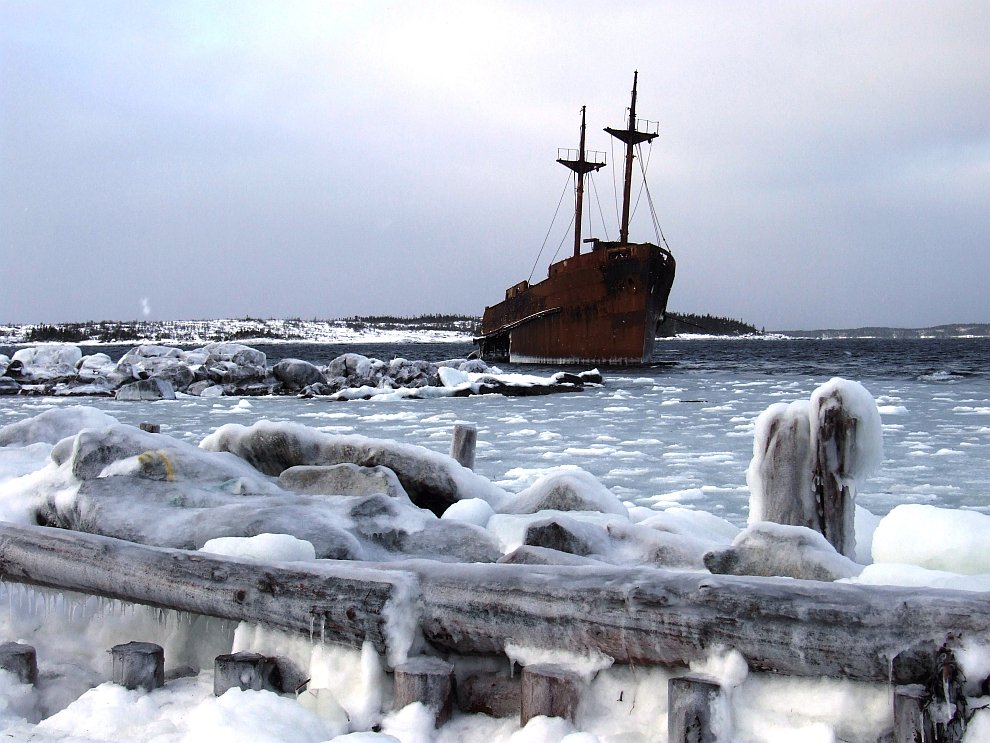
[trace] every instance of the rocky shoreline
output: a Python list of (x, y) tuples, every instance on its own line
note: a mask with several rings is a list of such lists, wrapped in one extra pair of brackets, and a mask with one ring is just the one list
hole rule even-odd
[(346, 400), (387, 396), (407, 398), (488, 394), (527, 395), (580, 391), (587, 384), (602, 384), (602, 377), (596, 370), (579, 374), (559, 373), (546, 377), (503, 373), (477, 357), (434, 362), (396, 358), (388, 362), (352, 353), (342, 354), (324, 367), (296, 358), (285, 358), (269, 367), (266, 353), (240, 343), (216, 342), (191, 350), (156, 344), (137, 345), (116, 362), (103, 352), (84, 355), (78, 346), (70, 344), (43, 344), (20, 349), (10, 357), (0, 354), (0, 395), (41, 395), (67, 397), (103, 396), (124, 400), (174, 399), (178, 394), (203, 397), (285, 395)]

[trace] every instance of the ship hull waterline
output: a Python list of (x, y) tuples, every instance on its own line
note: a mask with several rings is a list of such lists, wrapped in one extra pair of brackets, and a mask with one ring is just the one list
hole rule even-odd
[(669, 251), (650, 243), (626, 244), (596, 241), (593, 251), (568, 258), (550, 266), (548, 278), (531, 286), (524, 281), (508, 290), (504, 301), (485, 309), (478, 343), (482, 359), (524, 364), (592, 364), (625, 366), (648, 364), (652, 356), (657, 326), (663, 318), (675, 271), (675, 262)]

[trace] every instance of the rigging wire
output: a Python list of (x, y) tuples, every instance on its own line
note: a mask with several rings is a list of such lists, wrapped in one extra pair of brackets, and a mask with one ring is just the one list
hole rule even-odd
[(550, 264), (552, 265), (568, 237), (571, 236), (571, 230), (574, 224), (574, 217), (573, 214), (568, 225), (568, 229), (564, 231), (556, 250), (550, 260)]
[[(544, 249), (551, 233), (565, 195), (567, 191), (568, 185), (570, 185), (572, 180), (570, 174), (566, 181), (555, 211), (553, 218), (544, 239), (528, 278), (527, 283), (531, 281)], [(573, 216), (570, 222), (573, 223)], [(560, 248), (558, 247), (558, 253)]]
[(651, 193), (648, 186), (646, 176), (646, 170), (643, 164), (642, 158), (640, 156), (640, 166), (643, 178), (643, 185), (646, 192), (648, 204), (656, 234), (658, 238), (658, 242), (662, 241), (663, 246), (670, 251), (670, 247), (666, 240), (659, 223)]
[[(606, 241), (610, 240), (607, 227), (604, 216), (596, 181), (593, 176), (595, 174), (589, 174), (597, 205), (598, 205), (599, 214)], [(589, 212), (589, 223), (590, 221), (590, 210)]]

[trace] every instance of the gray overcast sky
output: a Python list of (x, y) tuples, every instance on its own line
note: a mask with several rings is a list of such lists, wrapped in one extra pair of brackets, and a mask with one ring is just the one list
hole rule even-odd
[[(661, 136), (650, 148), (650, 185), (662, 228), (679, 264), (669, 309), (733, 316), (770, 329), (990, 322), (990, 3), (985, 2), (396, 2), (0, 0), (0, 322), (267, 317), (331, 318), (359, 314), (479, 313), (530, 272), (569, 173), (554, 161), (559, 147), (576, 147), (580, 105), (588, 105), (589, 148), (606, 151), (611, 166), (596, 176), (610, 237), (616, 237), (611, 138), (600, 129), (623, 123), (634, 68), (640, 71), (639, 115), (660, 121)], [(631, 230), (633, 239), (655, 240), (642, 208)], [(536, 275), (546, 276), (546, 252)]]

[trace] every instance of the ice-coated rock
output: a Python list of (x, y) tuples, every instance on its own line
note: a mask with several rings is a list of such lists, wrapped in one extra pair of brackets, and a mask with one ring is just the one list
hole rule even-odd
[(52, 343), (19, 349), (13, 355), (5, 371), (6, 375), (23, 384), (45, 383), (74, 378), (76, 374), (76, 366), (82, 358), (81, 350), (76, 346), (70, 344)]
[(0, 376), (0, 395), (15, 395), (21, 393), (21, 385), (13, 379), (5, 376)]
[(157, 378), (139, 380), (122, 386), (116, 391), (115, 399), (123, 401), (175, 400), (175, 391), (171, 383), (163, 379)]
[(414, 504), (440, 515), (453, 503), (464, 498), (481, 497), (493, 504), (500, 503), (506, 498), (506, 493), (486, 479), (463, 467), (448, 456), (417, 446), (353, 435), (330, 435), (298, 424), (261, 421), (249, 427), (238, 424), (226, 424), (201, 441), (200, 447), (213, 451), (229, 451), (241, 457), (266, 474), (276, 476), (289, 467), (300, 465), (327, 465), (349, 463), (370, 467), (381, 465), (391, 469)]
[(613, 493), (591, 474), (578, 468), (568, 467), (546, 474), (516, 496), (510, 499), (498, 510), (502, 513), (518, 514), (533, 513), (544, 510), (567, 511), (590, 511), (614, 514), (627, 517), (628, 513), (626, 508)]
[(864, 567), (841, 555), (820, 533), (805, 527), (775, 524), (771, 522), (759, 522), (749, 526), (734, 541), (731, 547), (712, 551), (704, 556), (705, 566), (713, 573), (734, 575), (775, 576), (824, 581), (833, 581), (858, 575)]
[(58, 408), (47, 410), (32, 417), (0, 427), (0, 446), (25, 446), (39, 442), (54, 444), (67, 437), (74, 436), (84, 429), (102, 429), (118, 424), (118, 420), (98, 409), (86, 406), (74, 406), (67, 408)]
[(397, 357), (390, 362), (386, 371), (386, 376), (392, 385), (396, 387), (406, 387), (419, 388), (429, 386), (437, 386), (439, 382), (438, 368), (436, 364), (426, 361), (411, 361)]
[(325, 383), (324, 375), (318, 366), (307, 361), (291, 358), (280, 360), (272, 368), (272, 374), (280, 382), (286, 391), (299, 391), (312, 384)]
[(345, 388), (358, 387), (378, 387), (385, 375), (386, 365), (383, 361), (369, 358), (360, 354), (346, 353), (336, 358), (328, 365), (325, 376), (330, 387), (335, 391)]
[(604, 555), (610, 553), (610, 542), (607, 531), (599, 525), (575, 520), (561, 514), (531, 522), (524, 533), (523, 545), (542, 547), (579, 556)]
[(281, 472), (278, 479), (280, 487), (289, 491), (305, 494), (350, 495), (369, 495), (379, 493), (395, 498), (409, 499), (394, 471), (382, 466), (365, 467), (350, 463), (343, 463), (335, 465), (303, 465), (291, 467)]

